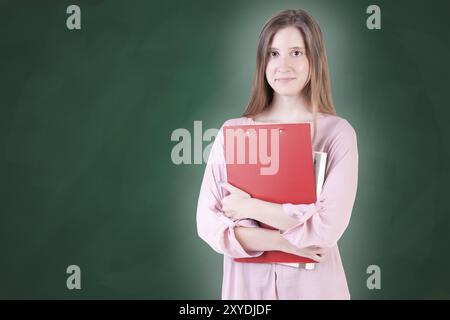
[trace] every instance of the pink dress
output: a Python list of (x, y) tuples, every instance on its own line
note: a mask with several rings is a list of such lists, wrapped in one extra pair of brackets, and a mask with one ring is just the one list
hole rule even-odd
[(234, 221), (225, 216), (220, 209), (220, 200), (228, 193), (218, 184), (222, 181), (227, 181), (224, 151), (223, 125), (256, 124), (251, 118), (244, 117), (227, 120), (222, 126), (211, 149), (201, 186), (197, 208), (197, 228), (199, 236), (214, 250), (224, 256), (223, 270), (222, 299), (351, 299), (337, 243), (348, 225), (356, 195), (358, 170), (358, 154), (356, 133), (348, 121), (338, 116), (320, 114), (317, 119), (317, 136), (312, 150), (328, 153), (325, 179), (322, 191), (316, 203), (295, 205), (288, 203), (282, 204), (283, 212), (298, 219), (298, 224), (287, 230), (280, 232), (283, 237), (298, 247), (316, 245), (330, 248), (325, 260), (317, 264), (313, 270), (309, 270), (276, 264), (246, 263), (235, 262), (232, 258), (259, 256), (262, 252), (246, 252), (235, 237), (234, 228), (238, 226), (257, 227), (256, 222), (250, 219)]

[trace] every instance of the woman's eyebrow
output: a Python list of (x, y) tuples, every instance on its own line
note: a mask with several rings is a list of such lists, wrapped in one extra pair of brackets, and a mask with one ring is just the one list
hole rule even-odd
[[(287, 48), (290, 49), (304, 49), (304, 47), (289, 47), (291, 48)], [(273, 47), (269, 47), (269, 50), (278, 50), (278, 49)]]

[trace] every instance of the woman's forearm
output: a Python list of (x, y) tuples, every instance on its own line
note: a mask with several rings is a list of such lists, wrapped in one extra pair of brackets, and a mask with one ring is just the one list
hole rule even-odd
[(246, 251), (281, 251), (285, 252), (299, 255), (301, 253), (300, 249), (293, 245), (280, 234), (278, 230), (273, 230), (262, 228), (257, 228), (237, 227), (234, 229), (236, 238), (242, 246)]
[(289, 216), (283, 212), (282, 205), (261, 200), (257, 199), (253, 199), (253, 210), (252, 217), (253, 219), (283, 231), (288, 229), (294, 226), (299, 223), (297, 219)]

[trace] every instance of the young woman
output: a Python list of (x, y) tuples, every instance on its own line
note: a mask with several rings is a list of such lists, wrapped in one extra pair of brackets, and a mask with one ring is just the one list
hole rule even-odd
[[(311, 122), (312, 126), (312, 142), (313, 150), (327, 153), (326, 173), (322, 191), (315, 204), (272, 203), (253, 198), (243, 191), (227, 183), (224, 155), (224, 136), (221, 128), (212, 147), (201, 186), (197, 209), (197, 227), (199, 236), (217, 252), (224, 255), (222, 299), (349, 299), (350, 295), (337, 243), (348, 226), (357, 190), (358, 156), (356, 133), (348, 121), (336, 115), (332, 101), (327, 60), (320, 27), (310, 14), (302, 10), (287, 10), (278, 13), (267, 21), (260, 34), (257, 52), (257, 62), (252, 92), (247, 109), (242, 117), (228, 120), (222, 125)], [(241, 263), (233, 260), (238, 257), (254, 257), (272, 249), (309, 257), (318, 261), (313, 271), (279, 264)], [(258, 222), (274, 226), (277, 230), (260, 228)]]

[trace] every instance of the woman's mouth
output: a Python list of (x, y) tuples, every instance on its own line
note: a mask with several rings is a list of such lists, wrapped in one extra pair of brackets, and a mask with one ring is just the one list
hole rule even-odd
[(275, 82), (286, 83), (291, 82), (289, 81), (296, 79), (294, 78), (280, 78), (275, 80), (277, 81)]

